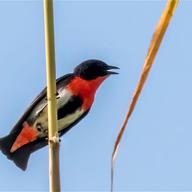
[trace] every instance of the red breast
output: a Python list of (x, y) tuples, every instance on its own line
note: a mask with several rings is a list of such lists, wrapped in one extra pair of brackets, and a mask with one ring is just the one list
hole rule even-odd
[(77, 96), (77, 95), (81, 97), (83, 101), (83, 106), (82, 106), (84, 110), (86, 110), (90, 108), (94, 100), (94, 97), (97, 89), (103, 81), (107, 78), (106, 76), (102, 77), (99, 77), (93, 80), (87, 80), (80, 78), (82, 77), (76, 76), (69, 84), (66, 88), (72, 93), (72, 94)]

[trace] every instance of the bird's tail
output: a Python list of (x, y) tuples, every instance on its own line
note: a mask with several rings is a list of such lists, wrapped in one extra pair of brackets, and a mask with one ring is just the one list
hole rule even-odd
[(26, 170), (29, 157), (32, 151), (28, 148), (23, 147), (20, 149), (19, 149), (12, 153), (11, 150), (10, 152), (12, 146), (14, 142), (16, 137), (14, 133), (10, 133), (9, 135), (4, 137), (0, 139), (0, 149), (2, 152), (2, 153), (6, 155), (8, 159), (12, 160), (17, 166), (23, 170)]

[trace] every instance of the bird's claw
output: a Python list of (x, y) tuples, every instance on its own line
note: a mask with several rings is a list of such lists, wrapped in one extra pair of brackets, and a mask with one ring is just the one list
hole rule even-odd
[(59, 143), (61, 141), (59, 137), (60, 136), (54, 136), (48, 140), (51, 142), (54, 143)]
[(58, 92), (57, 91), (55, 95), (57, 100), (58, 98), (59, 100), (60, 96)]

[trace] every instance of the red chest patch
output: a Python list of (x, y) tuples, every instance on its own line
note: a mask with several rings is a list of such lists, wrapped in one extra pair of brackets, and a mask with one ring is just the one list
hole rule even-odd
[(90, 108), (94, 100), (94, 97), (97, 89), (100, 85), (106, 78), (107, 77), (99, 77), (93, 80), (85, 80), (79, 77), (75, 77), (67, 87), (67, 88), (73, 95), (77, 95), (81, 97), (83, 100), (83, 106), (82, 106), (84, 110), (86, 110)]

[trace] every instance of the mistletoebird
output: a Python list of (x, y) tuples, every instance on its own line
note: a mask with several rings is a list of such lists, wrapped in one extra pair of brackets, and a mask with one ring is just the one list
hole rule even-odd
[[(88, 60), (83, 62), (75, 68), (73, 73), (67, 74), (61, 77), (56, 80), (57, 94), (56, 98), (57, 102), (57, 118), (59, 134), (61, 136), (63, 135), (83, 118), (88, 114), (93, 103), (96, 91), (103, 81), (112, 74), (119, 74), (111, 70), (120, 68), (108, 65), (102, 61), (98, 60)], [(48, 131), (47, 98), (47, 89), (45, 88), (34, 100), (21, 117), (15, 125), (8, 135), (0, 139), (0, 150), (6, 155), (8, 159), (12, 160), (17, 166), (23, 170), (27, 169), (27, 165), (30, 154), (40, 149), (48, 144)]]

